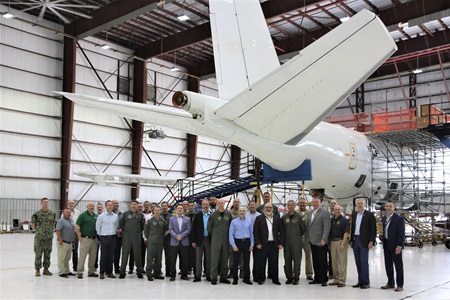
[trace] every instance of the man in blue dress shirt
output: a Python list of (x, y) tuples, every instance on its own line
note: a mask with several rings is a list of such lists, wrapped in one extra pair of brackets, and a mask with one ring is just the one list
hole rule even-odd
[(96, 224), (96, 231), (100, 238), (101, 249), (100, 270), (100, 280), (105, 278), (104, 274), (106, 273), (109, 278), (115, 278), (113, 271), (113, 266), (114, 252), (116, 247), (117, 237), (118, 219), (118, 215), (113, 212), (113, 202), (109, 200), (105, 202), (106, 211), (101, 214), (97, 219)]
[(246, 210), (244, 207), (240, 207), (238, 211), (238, 218), (236, 218), (231, 222), (229, 232), (229, 242), (233, 250), (233, 268), (232, 272), (233, 276), (233, 285), (238, 285), (238, 270), (241, 253), (243, 257), (244, 283), (251, 285), (253, 284), (250, 280), (250, 270), (249, 265), (250, 253), (253, 249), (254, 244), (253, 229), (253, 224), (251, 220), (246, 218)]

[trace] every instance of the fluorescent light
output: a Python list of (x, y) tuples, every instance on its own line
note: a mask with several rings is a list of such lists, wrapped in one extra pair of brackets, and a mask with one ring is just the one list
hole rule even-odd
[(411, 71), (415, 74), (419, 74), (423, 72), (421, 69), (418, 69)]
[(342, 23), (349, 20), (351, 18), (347, 16), (340, 19), (340, 20)]
[(102, 49), (107, 50), (111, 48), (109, 45), (105, 44), (104, 43), (101, 47)]
[(186, 15), (184, 14), (177, 17), (180, 21), (186, 21), (191, 19)]
[(3, 14), (3, 17), (9, 19), (14, 17), (13, 14), (12, 14), (8, 12), (7, 12)]
[(180, 69), (174, 66), (170, 69), (170, 70), (174, 72), (180, 71)]

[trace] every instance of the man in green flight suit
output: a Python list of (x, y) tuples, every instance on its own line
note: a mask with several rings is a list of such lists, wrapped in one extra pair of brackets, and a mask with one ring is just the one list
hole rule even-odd
[[(51, 276), (53, 274), (49, 271), (50, 263), (50, 255), (52, 251), (53, 230), (55, 222), (55, 213), (48, 209), (49, 202), (47, 198), (41, 198), (41, 209), (32, 215), (32, 229), (36, 231), (35, 236), (34, 242), (35, 262), (35, 270), (36, 268), (35, 276), (40, 276), (40, 269), (43, 265), (44, 268), (43, 275), (47, 275)], [(43, 263), (42, 260), (42, 254), (43, 256)]]
[(284, 268), (286, 277), (287, 279), (286, 284), (290, 284), (299, 285), (300, 267), (302, 256), (302, 236), (305, 232), (306, 229), (301, 215), (295, 212), (295, 203), (293, 200), (289, 200), (287, 204), (288, 209), (288, 213), (282, 217), (282, 223), (284, 227), (285, 240), (284, 253), (285, 264)]
[(132, 250), (134, 255), (136, 265), (137, 273), (138, 278), (143, 278), (143, 271), (141, 259), (141, 239), (142, 233), (144, 226), (145, 221), (142, 212), (138, 211), (138, 201), (134, 200), (131, 203), (131, 209), (123, 213), (121, 218), (119, 221), (119, 226), (122, 231), (122, 258), (119, 278), (121, 279), (125, 278), (126, 274), (125, 272), (127, 263), (131, 252)]
[(229, 226), (232, 219), (232, 216), (230, 212), (224, 208), (224, 199), (217, 199), (217, 205), (218, 209), (210, 215), (207, 226), (207, 230), (211, 237), (211, 284), (216, 286), (218, 277), (219, 263), (220, 265), (220, 282), (223, 283), (230, 284), (231, 282), (227, 279), (228, 269), (228, 256), (229, 244), (228, 240), (229, 230)]
[[(168, 224), (161, 216), (161, 208), (157, 205), (153, 210), (153, 217), (147, 221), (144, 227), (144, 236), (146, 237), (147, 247), (147, 263), (146, 274), (149, 281), (153, 281), (153, 278), (158, 279), (165, 279), (161, 274), (162, 264), (162, 254), (163, 248), (164, 238), (168, 231)], [(154, 272), (152, 275), (152, 263), (154, 260)]]

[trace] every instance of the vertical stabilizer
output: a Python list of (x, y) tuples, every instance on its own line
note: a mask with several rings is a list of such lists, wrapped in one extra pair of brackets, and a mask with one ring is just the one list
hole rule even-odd
[(213, 42), (215, 66), (220, 98), (226, 100), (230, 99), (280, 66), (267, 26), (260, 4), (258, 0), (210, 0), (210, 17)]

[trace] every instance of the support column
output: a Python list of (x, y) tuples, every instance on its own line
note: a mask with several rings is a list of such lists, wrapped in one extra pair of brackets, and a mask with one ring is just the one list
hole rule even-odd
[[(187, 176), (190, 177), (194, 177), (196, 174), (196, 162), (197, 154), (198, 136), (190, 134), (187, 134)], [(199, 80), (196, 78), (192, 77), (188, 77), (188, 90), (194, 92), (199, 92)]]
[[(61, 169), (60, 200), (60, 211), (67, 207), (67, 205), (69, 190), (70, 170), (73, 126), (74, 103), (66, 98), (63, 97), (62, 102), (61, 147)], [(70, 38), (66, 37), (64, 38), (63, 61), (63, 91), (73, 93), (75, 92), (76, 53), (76, 41)]]
[(234, 180), (238, 180), (240, 178), (240, 174), (241, 154), (241, 150), (238, 146), (232, 145), (231, 146), (231, 173), (230, 178)]
[[(140, 175), (141, 173), (142, 154), (143, 144), (143, 139), (144, 123), (139, 121), (133, 120), (132, 123), (132, 169), (132, 174)], [(145, 61), (135, 59), (134, 62), (133, 98), (133, 102), (146, 103), (147, 78), (147, 74), (146, 63)], [(133, 183), (133, 187), (131, 190), (131, 200), (139, 199), (140, 187), (139, 183)]]

